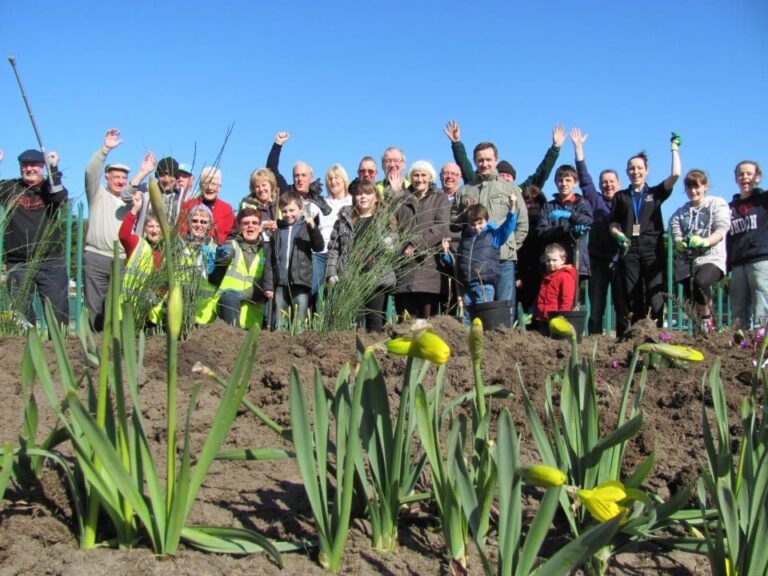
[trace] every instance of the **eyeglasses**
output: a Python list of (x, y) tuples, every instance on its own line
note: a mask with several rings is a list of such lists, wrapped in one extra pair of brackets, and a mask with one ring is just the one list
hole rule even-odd
[(359, 169), (358, 172), (360, 174), (372, 174), (376, 172), (376, 170), (372, 169)]
[(439, 174), (442, 176), (446, 176), (451, 175), (457, 177), (461, 176), (461, 173), (459, 172), (447, 171), (443, 171)]
[(194, 218), (189, 221), (194, 224), (207, 224), (210, 222), (206, 219), (198, 219)]

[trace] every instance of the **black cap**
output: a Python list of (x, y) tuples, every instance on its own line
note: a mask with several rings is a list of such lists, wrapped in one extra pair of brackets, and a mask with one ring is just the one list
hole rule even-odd
[(43, 154), (38, 150), (32, 149), (28, 149), (20, 154), (18, 157), (18, 161), (21, 162), (38, 163), (45, 164), (45, 159)]
[(162, 175), (171, 175), (178, 178), (179, 172), (179, 165), (177, 161), (171, 157), (166, 157), (157, 162), (156, 173), (157, 176)]
[(501, 174), (502, 173), (510, 174), (514, 178), (516, 178), (516, 171), (513, 167), (507, 160), (502, 160), (497, 163), (497, 172)]

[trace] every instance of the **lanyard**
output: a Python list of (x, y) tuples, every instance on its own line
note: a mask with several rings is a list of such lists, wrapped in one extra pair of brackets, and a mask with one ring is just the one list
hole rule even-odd
[(631, 190), (630, 193), (632, 202), (635, 221), (636, 225), (640, 223), (640, 216), (644, 199), (645, 187), (644, 187), (637, 196), (635, 190)]

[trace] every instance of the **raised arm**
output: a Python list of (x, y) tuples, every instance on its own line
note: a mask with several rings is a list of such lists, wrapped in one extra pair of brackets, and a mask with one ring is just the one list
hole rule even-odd
[(274, 173), (277, 181), (280, 192), (288, 190), (289, 186), (285, 178), (279, 171), (279, 163), (281, 150), (284, 143), (290, 138), (290, 133), (283, 131), (277, 133), (273, 144), (268, 155), (266, 166), (268, 168)]
[(681, 143), (681, 136), (673, 132), (670, 140), (671, 144), (671, 175), (665, 179), (663, 183), (665, 190), (671, 192), (675, 183), (676, 183), (681, 174), (681, 162), (679, 152), (679, 147)]
[(99, 186), (105, 160), (111, 150), (117, 147), (124, 141), (120, 139), (120, 130), (115, 128), (107, 130), (101, 148), (93, 155), (86, 167), (85, 176), (85, 184), (86, 194), (89, 205), (94, 199)]
[(469, 183), (474, 179), (475, 173), (472, 164), (468, 158), (464, 144), (461, 142), (460, 129), (458, 122), (452, 120), (447, 123), (444, 129), (444, 132), (451, 142), (452, 152), (455, 162), (459, 165), (464, 185)]
[(553, 128), (552, 135), (552, 144), (548, 149), (544, 157), (534, 173), (531, 175), (520, 185), (521, 189), (532, 184), (542, 188), (548, 179), (558, 159), (561, 147), (565, 141), (565, 130), (562, 125), (558, 125)]

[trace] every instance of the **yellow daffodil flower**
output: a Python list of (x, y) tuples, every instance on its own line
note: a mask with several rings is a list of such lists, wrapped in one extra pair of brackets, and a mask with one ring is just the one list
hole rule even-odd
[(626, 514), (628, 508), (620, 504), (629, 498), (627, 492), (623, 484), (619, 481), (607, 481), (592, 489), (578, 489), (577, 496), (580, 502), (597, 521), (603, 523), (621, 514)]
[(438, 335), (428, 330), (424, 330), (418, 336), (412, 336), (396, 338), (387, 341), (386, 345), (388, 352), (395, 354), (424, 359), (429, 361), (434, 364), (439, 365), (446, 363), (450, 355), (450, 349), (446, 342), (441, 339)]

